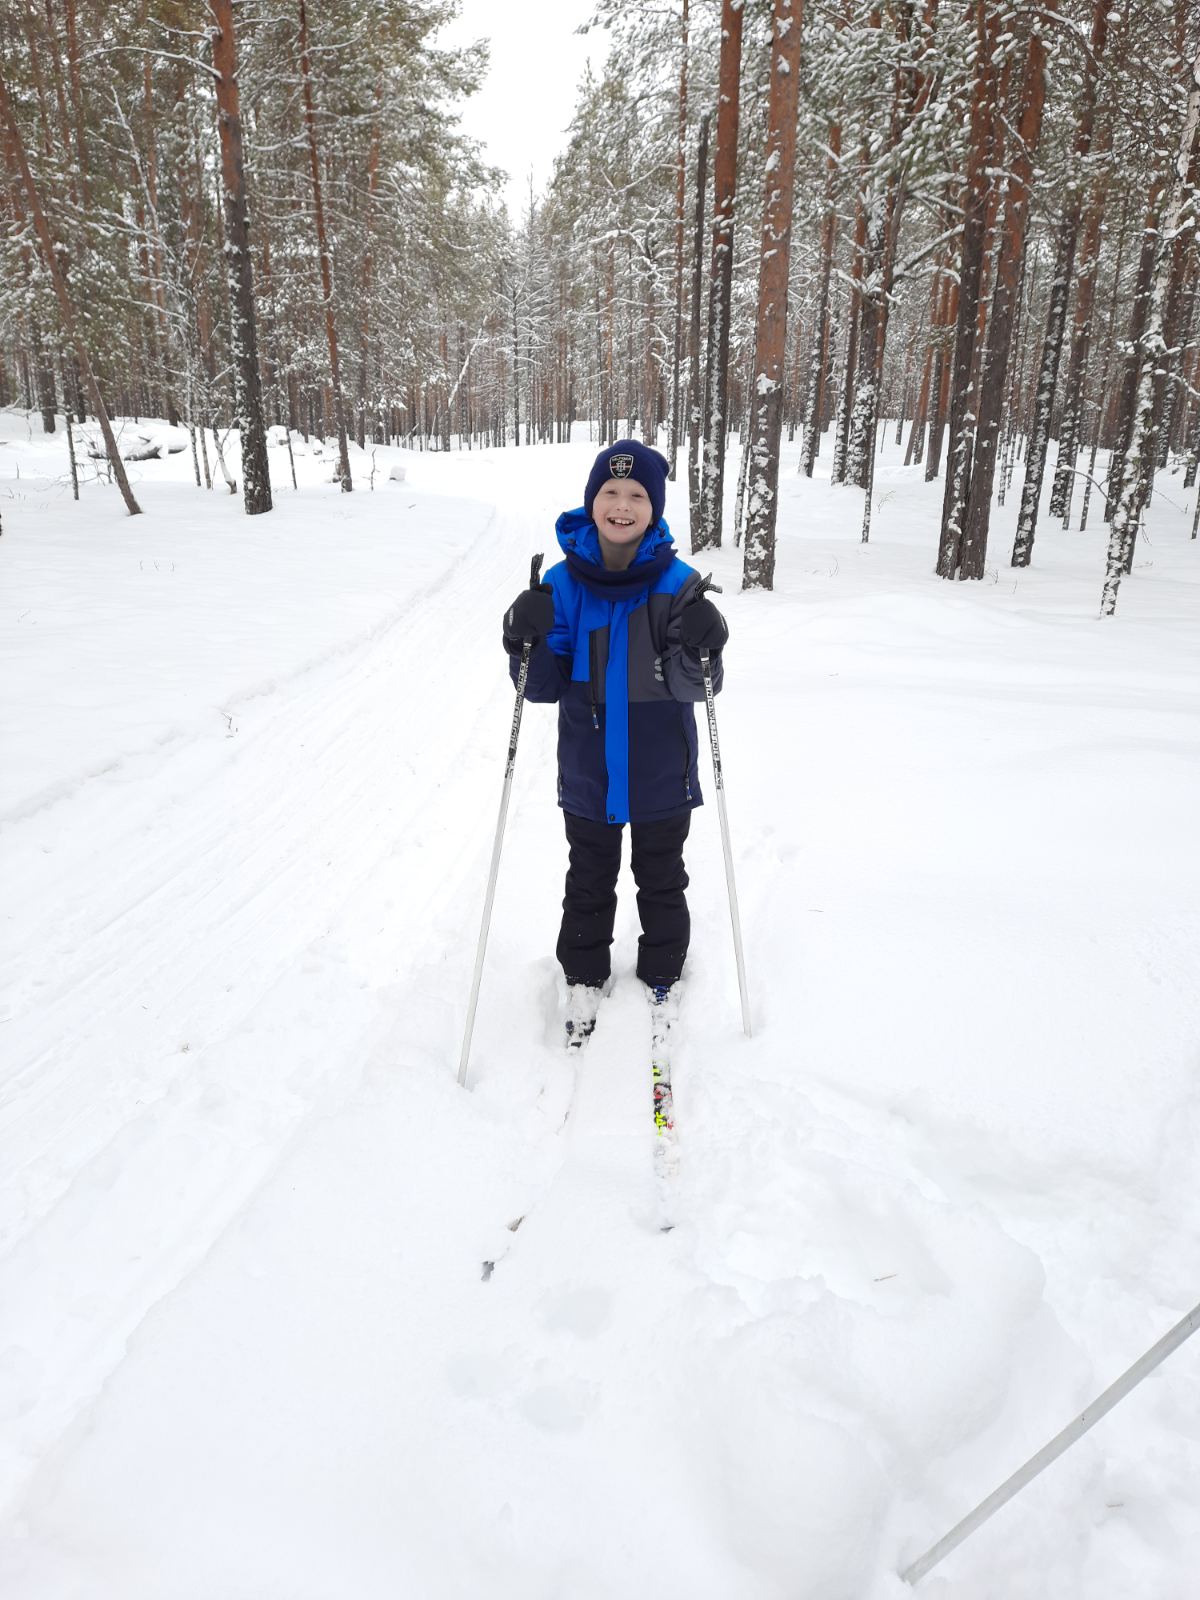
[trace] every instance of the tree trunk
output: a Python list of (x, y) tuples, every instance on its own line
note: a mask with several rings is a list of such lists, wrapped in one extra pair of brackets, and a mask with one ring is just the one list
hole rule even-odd
[(701, 304), (703, 285), (704, 221), (710, 118), (707, 112), (701, 120), (697, 153), (692, 282), (688, 344), (689, 364), (689, 417), (688, 450), (689, 524), (692, 530), (698, 529), (700, 512), (700, 442), (703, 405), (700, 356)]
[[(1074, 467), (1083, 435), (1085, 388), (1098, 277), (1101, 229), (1106, 207), (1109, 174), (1104, 170), (1095, 181), (1083, 224), (1072, 331), (1059, 432), (1059, 446), (1049, 507), (1049, 514), (1067, 520), (1074, 479)], [(1109, 123), (1105, 139), (1106, 151), (1111, 142), (1111, 127)]]
[(929, 426), (924, 481), (934, 481), (940, 473), (943, 442), (951, 402), (950, 383), (952, 363), (951, 337), (958, 321), (959, 281), (948, 258), (943, 278), (943, 293), (939, 310), (931, 389), (932, 411)]
[(519, 364), (519, 329), (517, 305), (517, 292), (514, 284), (511, 293), (511, 309), (513, 354), (512, 359), (513, 384), (514, 434), (514, 447), (520, 447), (520, 387)]
[[(868, 539), (878, 413), (898, 234), (907, 196), (906, 164), (897, 153), (904, 133), (916, 113), (923, 107), (932, 85), (932, 76), (915, 71), (906, 59), (910, 46), (911, 10), (902, 4), (894, 11), (899, 56), (895, 73), (886, 145), (873, 182), (874, 191), (866, 207), (864, 266), (861, 289), (858, 364), (850, 423), (846, 470), (846, 480), (865, 489), (863, 541)], [(926, 28), (932, 23), (932, 0), (925, 15)]]
[[(967, 511), (959, 559), (959, 576), (968, 579), (983, 578), (999, 432), (1017, 302), (1017, 281), (1025, 246), (1033, 161), (1040, 139), (1046, 92), (1046, 48), (1035, 23), (1027, 50), (1018, 138), (1006, 191), (983, 374), (980, 385), (978, 420)], [(1045, 10), (1053, 11), (1056, 0), (1045, 0)]]
[(244, 502), (247, 513), (253, 515), (272, 510), (271, 488), (263, 417), (238, 84), (232, 0), (208, 0), (215, 26), (212, 36), (220, 142), (227, 261), (231, 310), (234, 380), (241, 441)]
[(805, 410), (806, 418), (800, 470), (811, 479), (819, 448), (825, 405), (825, 376), (828, 368), (830, 339), (830, 288), (837, 221), (835, 198), (837, 175), (840, 168), (841, 124), (833, 123), (830, 130), (830, 149), (826, 170), (825, 211), (822, 221), (817, 299)]
[[(1154, 395), (1154, 427), (1158, 442), (1154, 456), (1145, 468), (1148, 479), (1143, 497), (1144, 503), (1149, 499), (1155, 467), (1166, 465), (1169, 429), (1163, 425), (1166, 414), (1168, 393), (1177, 394), (1178, 386), (1174, 380), (1174, 367), (1181, 354), (1185, 275), (1193, 238), (1184, 230), (1180, 230), (1172, 242), (1164, 315), (1163, 334), (1166, 348), (1156, 365)], [(1184, 181), (1185, 199), (1189, 205), (1196, 190), (1200, 160), (1200, 145), (1194, 143)]]
[(643, 243), (643, 307), (644, 329), (643, 335), (644, 353), (642, 392), (642, 442), (652, 447), (657, 442), (657, 405), (659, 370), (655, 355), (656, 303), (655, 297), (653, 241), (648, 232)]
[(732, 289), (734, 205), (736, 189), (743, 11), (742, 0), (722, 0), (716, 143), (714, 161), (714, 218), (708, 340), (709, 359), (706, 382), (704, 463), (699, 526), (693, 530), (693, 550), (720, 546), (722, 533), (729, 338)]
[(992, 150), (995, 109), (995, 80), (992, 62), (1002, 22), (989, 8), (987, 0), (975, 0), (976, 36), (975, 75), (970, 112), (968, 153), (963, 189), (964, 216), (960, 257), (957, 323), (951, 380), (946, 478), (937, 571), (945, 579), (958, 574), (969, 487), (977, 399), (974, 380), (989, 190), (988, 161)]
[(773, 589), (775, 544), (792, 217), (793, 210), (800, 52), (802, 25), (801, 0), (774, 0), (772, 47), (765, 171), (766, 191), (763, 215), (748, 482), (749, 506), (744, 558), (744, 588)]
[(75, 127), (76, 149), (82, 203), (86, 211), (91, 203), (88, 153), (86, 145), (82, 79), (75, 0), (65, 0), (66, 38), (73, 115)]
[(1122, 575), (1130, 570), (1138, 522), (1144, 506), (1145, 470), (1153, 459), (1155, 367), (1165, 348), (1163, 333), (1167, 299), (1173, 264), (1173, 245), (1186, 223), (1189, 171), (1200, 135), (1200, 51), (1192, 62), (1184, 125), (1164, 213), (1165, 225), (1158, 239), (1132, 428), (1119, 478), (1120, 493), (1112, 515), (1105, 582), (1102, 594), (1101, 615), (1114, 615)]
[(681, 416), (682, 360), (686, 191), (686, 152), (688, 84), (689, 1), (683, 0), (681, 23), (681, 55), (678, 114), (674, 296), (675, 304), (669, 456), (671, 481), (676, 478), (678, 453), (682, 436)]
[[(867, 212), (864, 193), (860, 187), (856, 201), (854, 241), (845, 358), (834, 426), (835, 430), (830, 482), (837, 484), (845, 482), (851, 416), (858, 365), (862, 293), (866, 242)], [(866, 162), (865, 150), (861, 161)]]
[(0, 70), (0, 116), (6, 127), (25, 191), (45, 266), (54, 288), (64, 332), (74, 348), (104, 439), (110, 466), (130, 516), (140, 514), (140, 508), (132, 492), (109, 417), (98, 387), (85, 343), (78, 331), (76, 320), (59, 265), (55, 246), (29, 164), (2, 70)]
[(343, 493), (353, 489), (350, 465), (334, 306), (331, 259), (328, 246), (320, 174), (320, 163), (308, 44), (306, 0), (299, 0), (299, 44), (304, 116), (310, 160), (317, 238), (333, 396), (334, 416), (339, 452), (338, 475)]
[(1166, 180), (1160, 173), (1151, 185), (1149, 202), (1142, 234), (1142, 245), (1134, 286), (1128, 335), (1124, 347), (1123, 367), (1112, 424), (1113, 446), (1109, 464), (1108, 491), (1105, 516), (1110, 521), (1123, 492), (1122, 474), (1130, 457), (1138, 405), (1138, 389), (1145, 349), (1144, 343), (1153, 291), (1155, 265), (1159, 257), (1160, 225)]
[(1036, 531), (1049, 439), (1049, 433), (1082, 211), (1083, 166), (1090, 153), (1094, 127), (1098, 76), (1107, 41), (1110, 0), (1096, 0), (1093, 12), (1090, 46), (1085, 55), (1082, 101), (1074, 150), (1074, 163), (1056, 243), (1055, 262), (1025, 466), (1025, 476), (1011, 563), (1016, 568), (1030, 565)]

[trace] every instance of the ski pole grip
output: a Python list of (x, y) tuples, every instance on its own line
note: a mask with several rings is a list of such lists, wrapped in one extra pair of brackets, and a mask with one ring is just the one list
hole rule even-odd
[(711, 572), (698, 583), (696, 592), (697, 596), (701, 596), (708, 592), (723, 593), (721, 586), (715, 584)]
[(530, 579), (529, 588), (533, 590), (538, 588), (540, 583), (540, 577), (543, 560), (543, 553), (538, 553), (532, 558), (530, 572)]

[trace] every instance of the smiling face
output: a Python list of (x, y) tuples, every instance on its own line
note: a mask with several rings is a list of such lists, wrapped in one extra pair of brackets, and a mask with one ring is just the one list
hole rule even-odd
[(652, 511), (649, 495), (641, 484), (632, 479), (610, 479), (595, 494), (592, 507), (592, 517), (599, 533), (601, 548), (606, 567), (618, 569), (628, 566), (643, 536), (650, 527)]

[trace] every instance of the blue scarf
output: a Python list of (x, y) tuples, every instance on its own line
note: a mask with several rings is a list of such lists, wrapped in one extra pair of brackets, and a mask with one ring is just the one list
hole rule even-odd
[(644, 592), (675, 559), (675, 550), (668, 526), (662, 517), (644, 535), (629, 567), (623, 570), (610, 570), (604, 566), (598, 530), (582, 507), (564, 513), (557, 519), (556, 532), (569, 570), (576, 579), (597, 596), (609, 600), (631, 599)]

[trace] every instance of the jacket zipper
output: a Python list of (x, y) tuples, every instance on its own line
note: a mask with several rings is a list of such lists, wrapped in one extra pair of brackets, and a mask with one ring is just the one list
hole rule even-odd
[(683, 782), (685, 798), (689, 803), (692, 799), (692, 793), (690, 785), (690, 751), (682, 718), (682, 710), (679, 714), (679, 727), (684, 749), (684, 765)]
[(593, 728), (598, 731), (600, 726), (598, 718), (597, 702), (598, 662), (598, 642), (596, 633), (594, 629), (589, 635), (589, 683)]

